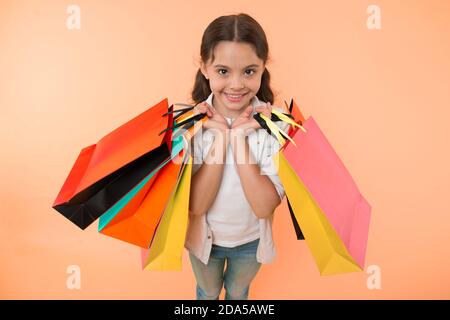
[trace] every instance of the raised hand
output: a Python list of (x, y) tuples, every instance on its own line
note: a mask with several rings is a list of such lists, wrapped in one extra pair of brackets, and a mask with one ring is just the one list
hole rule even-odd
[(208, 119), (203, 123), (203, 127), (206, 129), (217, 129), (224, 130), (229, 128), (227, 120), (219, 113), (213, 108), (205, 102), (203, 102), (195, 107), (193, 113), (195, 115), (202, 113), (206, 113), (208, 117)]
[[(233, 122), (231, 128), (235, 133), (245, 135), (249, 134), (253, 130), (260, 129), (261, 127), (257, 121), (251, 116), (253, 110), (253, 106), (249, 105)], [(270, 118), (272, 109), (270, 102), (267, 102), (265, 105), (256, 107), (255, 110), (256, 112), (261, 113)]]

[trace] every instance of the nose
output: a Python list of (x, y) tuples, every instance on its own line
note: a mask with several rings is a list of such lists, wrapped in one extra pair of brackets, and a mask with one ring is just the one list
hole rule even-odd
[(231, 78), (231, 81), (229, 85), (230, 90), (234, 91), (238, 91), (244, 88), (245, 87), (243, 79), (239, 76), (235, 76)]

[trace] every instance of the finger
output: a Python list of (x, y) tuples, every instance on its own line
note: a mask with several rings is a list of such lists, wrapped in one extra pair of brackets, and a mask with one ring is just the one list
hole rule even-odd
[(271, 112), (268, 108), (264, 107), (260, 107), (256, 109), (257, 112), (269, 117), (270, 115), (271, 117)]
[(217, 111), (214, 107), (210, 106), (209, 107), (210, 112), (211, 110), (212, 115), (220, 118), (223, 117), (221, 113)]
[(195, 105), (193, 109), (193, 114), (196, 115), (200, 113), (199, 109), (199, 105)]
[(211, 128), (212, 124), (213, 125), (212, 121), (214, 120), (208, 119), (206, 121), (202, 123), (202, 127), (205, 129), (207, 129)]
[(270, 102), (265, 102), (267, 103), (263, 103), (263, 104), (256, 107), (257, 110), (262, 110), (269, 109), (271, 106)]
[(246, 117), (249, 117), (253, 110), (253, 106), (249, 106), (245, 109), (244, 114)]
[(259, 122), (254, 119), (252, 119), (251, 123), (251, 127), (254, 129), (260, 129), (261, 127), (259, 123)]
[(271, 115), (272, 109), (271, 103), (269, 102), (268, 101), (265, 109), (263, 112), (264, 115), (268, 117), (272, 116)]
[(258, 112), (259, 112), (269, 117), (270, 116), (272, 111), (272, 107), (270, 102), (266, 102), (265, 105), (257, 108)]
[(264, 105), (264, 107), (256, 107), (255, 110), (257, 112), (262, 112), (266, 110), (267, 109)]
[(207, 106), (203, 104), (198, 105), (195, 109), (199, 112), (197, 113), (206, 113), (207, 111)]

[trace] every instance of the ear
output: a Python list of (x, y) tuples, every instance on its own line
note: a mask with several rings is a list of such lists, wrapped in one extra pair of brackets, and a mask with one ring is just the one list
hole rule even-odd
[(205, 78), (209, 79), (208, 78), (207, 71), (206, 72), (206, 67), (202, 61), (200, 64), (200, 69)]

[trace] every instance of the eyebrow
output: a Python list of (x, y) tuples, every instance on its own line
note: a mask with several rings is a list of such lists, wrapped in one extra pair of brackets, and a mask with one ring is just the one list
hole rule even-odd
[[(242, 69), (246, 69), (252, 67), (259, 67), (259, 65), (255, 64), (251, 64), (253, 65), (250, 65)], [(230, 68), (224, 65), (218, 64), (213, 67), (221, 67), (229, 69)]]

